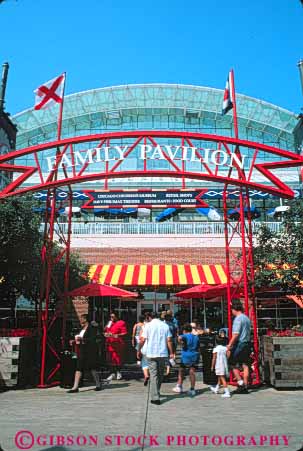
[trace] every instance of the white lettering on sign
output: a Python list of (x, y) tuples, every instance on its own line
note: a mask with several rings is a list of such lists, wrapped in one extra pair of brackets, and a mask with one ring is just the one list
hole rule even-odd
[[(145, 144), (138, 145), (139, 150), (137, 159), (142, 160), (159, 160), (186, 161), (193, 163), (231, 167), (236, 167), (240, 169), (244, 169), (246, 155), (239, 156), (234, 153), (227, 153), (225, 150), (208, 148), (202, 149), (192, 146), (155, 145)], [(74, 156), (72, 159), (71, 155), (64, 154), (58, 166), (60, 168), (64, 167), (68, 168), (99, 163), (104, 163), (112, 161), (122, 161), (127, 158), (130, 145), (119, 146), (105, 146), (74, 152)], [(56, 156), (46, 157), (48, 172), (54, 169), (56, 162)]]

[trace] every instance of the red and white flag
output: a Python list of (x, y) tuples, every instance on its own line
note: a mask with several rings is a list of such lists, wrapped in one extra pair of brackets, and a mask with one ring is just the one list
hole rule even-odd
[(224, 92), (223, 102), (222, 109), (222, 115), (224, 115), (230, 110), (233, 108), (232, 91), (233, 93), (232, 78), (231, 70), (228, 75)]
[(38, 110), (50, 107), (55, 104), (61, 104), (63, 100), (65, 79), (65, 74), (61, 74), (61, 75), (47, 82), (40, 86), (34, 91), (35, 95), (35, 104), (34, 109)]

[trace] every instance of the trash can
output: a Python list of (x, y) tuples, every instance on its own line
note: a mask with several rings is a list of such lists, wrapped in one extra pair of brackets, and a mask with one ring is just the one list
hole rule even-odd
[(217, 376), (216, 376), (214, 371), (211, 371), (211, 365), (213, 354), (213, 348), (207, 348), (202, 351), (202, 352), (203, 374), (203, 381), (205, 384), (212, 385), (216, 385), (217, 383)]
[(66, 351), (61, 352), (61, 370), (60, 387), (65, 388), (69, 388), (73, 386), (74, 382), (74, 376), (76, 369), (77, 358), (76, 354), (70, 351), (66, 350)]
[(202, 359), (203, 371), (203, 383), (210, 385), (216, 385), (217, 382), (217, 378), (214, 372), (211, 371), (211, 366), (213, 354), (213, 350), (215, 343), (215, 337), (212, 335), (206, 336), (204, 335), (200, 337), (200, 346)]

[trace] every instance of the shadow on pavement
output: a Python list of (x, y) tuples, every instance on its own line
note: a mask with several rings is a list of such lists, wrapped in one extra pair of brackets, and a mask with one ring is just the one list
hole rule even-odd
[[(108, 390), (120, 388), (126, 388), (130, 386), (130, 384), (128, 383), (122, 383), (118, 384), (106, 384), (102, 385), (102, 389), (99, 393), (101, 393), (105, 391), (106, 390)], [(84, 388), (80, 388), (79, 392), (75, 394), (78, 394), (90, 392), (94, 392), (98, 393), (98, 392), (95, 391), (95, 387), (82, 387)], [(69, 389), (63, 389), (65, 393), (67, 393)]]
[(121, 383), (113, 384), (104, 385), (104, 389), (108, 389), (111, 390), (109, 389), (125, 388), (130, 386), (131, 384), (126, 382), (125, 383)]
[[(184, 392), (179, 394), (177, 393), (169, 394), (165, 394), (161, 395), (161, 404), (162, 404), (166, 403), (175, 399), (190, 398), (190, 396), (186, 393), (188, 392)], [(204, 389), (200, 389), (196, 390), (196, 395), (192, 398), (196, 398), (196, 397), (205, 393), (209, 393), (209, 389), (207, 388), (202, 388)]]
[[(102, 391), (101, 389), (100, 393), (104, 392), (104, 390), (108, 390), (122, 388), (126, 388), (130, 386), (130, 383), (121, 383), (119, 384), (109, 384), (105, 385), (105, 383), (102, 387)], [(80, 389), (79, 393), (90, 392), (94, 392), (95, 390), (95, 388), (87, 387), (88, 388), (84, 387), (85, 388)]]
[(266, 384), (259, 384), (261, 385), (249, 386), (248, 388), (250, 392), (257, 392), (267, 390), (271, 388), (275, 388), (271, 386)]

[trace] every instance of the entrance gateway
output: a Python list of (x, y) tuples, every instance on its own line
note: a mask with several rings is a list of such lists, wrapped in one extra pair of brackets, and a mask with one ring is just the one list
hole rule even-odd
[[(0, 193), (0, 199), (43, 190), (47, 190), (46, 212), (42, 263), (44, 272), (43, 290), (41, 290), (40, 307), (42, 313), (39, 321), (42, 343), (40, 387), (46, 387), (57, 383), (56, 376), (60, 366), (58, 355), (49, 341), (51, 330), (57, 318), (62, 317), (62, 347), (65, 343), (66, 295), (68, 291), (70, 243), (72, 212), (72, 185), (95, 180), (103, 180), (107, 190), (109, 180), (142, 177), (148, 178), (161, 177), (178, 179), (185, 189), (186, 179), (205, 180), (223, 184), (223, 201), (225, 233), (228, 327), (231, 332), (231, 301), (241, 294), (244, 300), (245, 310), (252, 320), (254, 331), (254, 350), (257, 363), (258, 348), (257, 326), (254, 301), (254, 273), (251, 216), (250, 212), (249, 191), (253, 189), (281, 197), (290, 199), (294, 197), (294, 193), (283, 181), (283, 168), (303, 166), (303, 157), (292, 152), (259, 143), (228, 137), (198, 133), (148, 130), (97, 134), (63, 139), (14, 151), (0, 157), (0, 171), (18, 174)], [(56, 218), (57, 189), (68, 186), (68, 220), (67, 235), (62, 237), (64, 247), (60, 257), (65, 259), (66, 267), (64, 293), (58, 293), (58, 298), (63, 302), (50, 319), (49, 304), (52, 275), (57, 262), (52, 259), (52, 247)], [(237, 186), (239, 190), (239, 218), (232, 223), (227, 215), (229, 199), (228, 194), (228, 186)], [(233, 240), (241, 238), (241, 256), (235, 255), (232, 249)], [(259, 372), (256, 364), (253, 383), (260, 383)], [(108, 148), (108, 158), (101, 158), (101, 149)], [(109, 149), (119, 147), (118, 155), (110, 154)], [(53, 361), (51, 367), (45, 368), (50, 355)], [(264, 152), (268, 158), (264, 164)], [(142, 159), (142, 149), (146, 149)], [(259, 159), (259, 154), (263, 154), (263, 159)]]

